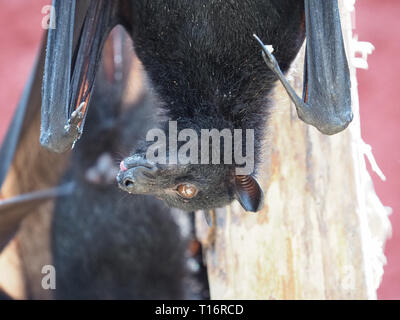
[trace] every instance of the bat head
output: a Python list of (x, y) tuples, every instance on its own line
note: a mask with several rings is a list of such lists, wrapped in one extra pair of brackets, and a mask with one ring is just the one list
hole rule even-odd
[(263, 192), (256, 179), (251, 175), (235, 175), (235, 166), (222, 164), (155, 164), (146, 160), (145, 154), (136, 154), (121, 161), (120, 169), (117, 179), (120, 188), (123, 190), (133, 194), (151, 194), (165, 201), (169, 206), (181, 209), (185, 211), (193, 211), (203, 209), (210, 209), (222, 207), (231, 203), (234, 199), (238, 200), (245, 210), (255, 212), (260, 210), (263, 204)]

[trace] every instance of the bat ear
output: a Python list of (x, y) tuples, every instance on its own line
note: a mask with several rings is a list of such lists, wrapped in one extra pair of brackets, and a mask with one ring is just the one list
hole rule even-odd
[(245, 210), (252, 212), (256, 212), (262, 209), (264, 202), (264, 195), (262, 190), (258, 182), (253, 176), (249, 175), (236, 175), (235, 178), (236, 198), (240, 203)]

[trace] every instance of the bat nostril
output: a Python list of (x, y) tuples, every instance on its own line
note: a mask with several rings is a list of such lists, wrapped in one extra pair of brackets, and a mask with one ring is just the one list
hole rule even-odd
[(133, 186), (134, 185), (134, 181), (132, 179), (128, 178), (126, 178), (125, 180), (124, 178), (123, 185), (127, 188), (129, 188)]

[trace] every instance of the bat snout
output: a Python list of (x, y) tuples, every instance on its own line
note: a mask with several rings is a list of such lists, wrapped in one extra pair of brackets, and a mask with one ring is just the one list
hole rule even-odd
[(130, 168), (124, 167), (126, 166), (121, 165), (121, 169), (117, 177), (117, 181), (120, 188), (125, 191), (131, 193), (136, 194), (140, 194), (151, 193), (151, 187), (152, 183), (151, 183), (154, 179), (153, 171), (147, 167), (141, 166), (137, 166)]
[(135, 189), (135, 177), (134, 179), (133, 175), (123, 175), (122, 178), (119, 174), (117, 178), (117, 179), (119, 186), (121, 189), (130, 193), (134, 193)]

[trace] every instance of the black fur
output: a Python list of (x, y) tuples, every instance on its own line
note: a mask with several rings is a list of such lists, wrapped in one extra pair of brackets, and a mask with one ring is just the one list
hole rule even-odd
[[(269, 111), (268, 97), (277, 79), (266, 66), (261, 56), (259, 44), (253, 39), (253, 34), (257, 34), (266, 44), (273, 45), (275, 56), (282, 70), (287, 71), (304, 40), (304, 30), (302, 26), (304, 15), (304, 2), (299, 0), (174, 0), (169, 1), (155, 0), (131, 1), (132, 23), (127, 26), (132, 35), (136, 53), (141, 60), (162, 103), (162, 109), (168, 120), (178, 120), (178, 129), (191, 128), (198, 132), (202, 129), (253, 129), (255, 136), (255, 168), (260, 160), (260, 153)], [(154, 194), (166, 201), (170, 205), (187, 211), (220, 207), (229, 203), (240, 194), (234, 171), (235, 165), (155, 165), (147, 162), (147, 167), (152, 169), (152, 173), (148, 172), (146, 179), (142, 179), (132, 171), (143, 164), (146, 148), (135, 150), (134, 156), (126, 159), (128, 170), (119, 174), (119, 180), (121, 187), (129, 192)], [(189, 200), (180, 198), (176, 191), (176, 186), (181, 183), (195, 185), (198, 191), (197, 195)], [(168, 133), (168, 122), (162, 122), (158, 125)], [(261, 189), (257, 186), (258, 200), (262, 202)], [(255, 211), (259, 208), (256, 204), (246, 209)], [(250, 176), (254, 186), (256, 181)], [(126, 180), (127, 174), (132, 181)]]

